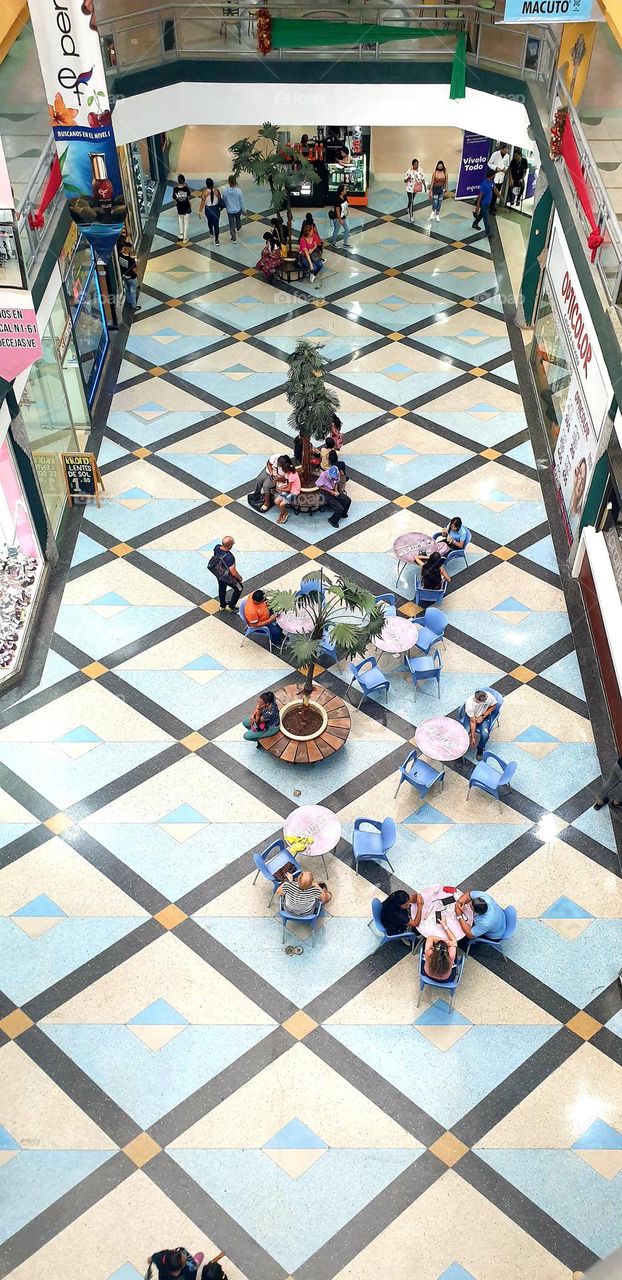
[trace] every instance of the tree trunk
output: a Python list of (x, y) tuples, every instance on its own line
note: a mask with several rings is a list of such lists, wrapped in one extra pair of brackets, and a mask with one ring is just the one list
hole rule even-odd
[(302, 445), (302, 456), (301, 479), (302, 487), (306, 488), (310, 487), (312, 483), (311, 460), (311, 441), (307, 438), (303, 436)]
[[(303, 702), (307, 706), (313, 691), (313, 672), (315, 663), (315, 659), (311, 659), (307, 667), (305, 681), (303, 688)], [(312, 640), (319, 640), (323, 632), (323, 626), (315, 627), (312, 636)]]
[(291, 198), (289, 190), (286, 190), (287, 228), (288, 226), (288, 250), (290, 257), (292, 254), (292, 228), (293, 218), (291, 204)]

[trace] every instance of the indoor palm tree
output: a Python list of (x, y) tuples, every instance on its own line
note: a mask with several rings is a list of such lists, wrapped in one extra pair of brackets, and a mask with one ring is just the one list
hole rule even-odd
[(339, 403), (336, 393), (327, 388), (324, 380), (328, 365), (321, 355), (321, 347), (301, 338), (287, 361), (289, 367), (286, 396), (293, 409), (289, 419), (291, 427), (302, 436), (302, 464), (301, 479), (303, 487), (309, 487), (313, 482), (311, 471), (311, 443), (312, 439), (323, 443), (330, 432), (334, 416)]
[(259, 130), (256, 138), (245, 137), (232, 145), (229, 149), (234, 159), (233, 172), (237, 179), (241, 173), (249, 173), (258, 185), (267, 185), (271, 193), (271, 207), (279, 218), (284, 207), (287, 213), (288, 241), (289, 254), (292, 254), (292, 216), (291, 195), (304, 182), (314, 183), (318, 181), (317, 171), (302, 154), (279, 150), (278, 141), (279, 128), (266, 121)]

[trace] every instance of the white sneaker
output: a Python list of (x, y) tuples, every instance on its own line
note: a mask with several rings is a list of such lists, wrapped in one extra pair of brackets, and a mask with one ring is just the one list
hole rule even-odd
[(440, 222), (440, 216), (441, 215), (437, 214), (435, 215), (437, 223), (439, 220)]

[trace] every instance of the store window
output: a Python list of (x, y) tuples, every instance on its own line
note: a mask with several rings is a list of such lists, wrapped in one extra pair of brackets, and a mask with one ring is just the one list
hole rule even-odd
[(90, 407), (94, 398), (103, 364), (109, 345), (109, 338), (99, 280), (91, 247), (80, 239), (68, 263), (64, 283), (72, 319), (74, 336), (83, 377), (87, 392), (87, 400)]
[(130, 160), (132, 168), (137, 195), (138, 206), (142, 222), (144, 227), (153, 206), (158, 184), (155, 163), (155, 155), (150, 139), (143, 139), (129, 144)]
[(553, 453), (557, 442), (566, 404), (573, 369), (572, 358), (557, 309), (553, 301), (545, 276), (542, 287), (534, 334), (532, 364), (550, 445)]
[(58, 294), (42, 339), (42, 358), (32, 366), (20, 405), (42, 493), (53, 529), (57, 530), (65, 505), (66, 492), (60, 456), (62, 452), (78, 450), (84, 446), (86, 431), (90, 429), (87, 408), (69, 316), (62, 295)]
[(27, 631), (33, 602), (42, 570), (42, 558), (8, 437), (0, 447), (0, 681), (14, 670)]

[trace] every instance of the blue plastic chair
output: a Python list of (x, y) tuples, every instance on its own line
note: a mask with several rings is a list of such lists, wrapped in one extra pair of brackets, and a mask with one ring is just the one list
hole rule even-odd
[(392, 593), (386, 593), (375, 596), (376, 604), (384, 603), (387, 607), (383, 610), (385, 617), (396, 616), (396, 596)]
[(395, 844), (397, 833), (396, 822), (390, 817), (386, 817), (382, 823), (372, 819), (360, 818), (355, 819), (352, 845), (355, 868), (358, 875), (358, 861), (365, 861), (386, 862), (393, 873), (394, 869), (389, 859), (386, 851)]
[(444, 769), (438, 771), (429, 764), (418, 757), (416, 750), (412, 750), (400, 768), (400, 775), (394, 798), (396, 797), (403, 782), (406, 781), (418, 791), (422, 800), (437, 781), (441, 783), (441, 791), (443, 787), (445, 773)]
[(447, 581), (443, 580), (442, 587), (436, 590), (428, 589), (421, 586), (418, 579), (415, 585), (415, 602), (417, 605), (424, 604), (436, 604), (442, 601), (446, 593), (448, 585)]
[(285, 942), (287, 927), (287, 922), (290, 920), (300, 923), (306, 923), (311, 925), (311, 931), (312, 945), (315, 946), (315, 933), (316, 927), (323, 913), (323, 905), (319, 899), (313, 911), (306, 915), (300, 915), (287, 912), (283, 906), (279, 906), (278, 916), (283, 921), (283, 929), (282, 942)]
[(327, 656), (332, 659), (338, 664), (340, 663), (341, 659), (336, 647), (331, 643), (329, 630), (327, 627), (323, 633), (320, 645), (319, 654)]
[(450, 977), (442, 981), (431, 978), (424, 970), (425, 948), (421, 948), (420, 957), (419, 974), (420, 986), (417, 1007), (419, 1006), (424, 987), (444, 989), (450, 992), (449, 1008), (453, 1007), (456, 989), (460, 984), (464, 968), (465, 954), (458, 951)]
[(410, 658), (406, 656), (406, 664), (411, 674), (415, 693), (417, 692), (417, 685), (419, 681), (437, 680), (438, 696), (440, 700), (440, 678), (442, 667), (442, 661), (439, 651), (435, 650), (432, 656)]
[[(470, 777), (467, 795), (468, 800), (471, 788), (479, 789), (498, 799), (500, 807), (502, 803), (499, 790), (504, 786), (509, 786), (518, 766), (516, 762), (506, 763), (491, 751), (486, 750), (483, 754), (482, 761), (477, 763)], [(489, 760), (495, 761), (494, 765), (487, 764)]]
[(421, 623), (414, 619), (412, 623), (419, 627), (418, 636), (416, 643), (416, 647), (427, 654), (432, 646), (442, 641), (445, 648), (444, 634), (448, 624), (448, 616), (438, 609), (430, 607), (425, 610)]
[[(466, 553), (467, 548), (471, 542), (472, 538), (471, 532), (465, 528), (465, 539), (463, 548), (451, 550), (445, 558), (445, 562), (446, 566), (455, 561), (459, 558), (464, 559), (465, 567), (468, 567), (468, 563)], [(443, 539), (443, 534), (439, 532), (432, 535), (435, 541)]]
[(273, 641), (268, 625), (258, 626), (252, 626), (247, 623), (244, 611), (248, 597), (244, 597), (240, 602), (238, 608), (238, 614), (245, 628), (242, 644), (248, 636), (258, 637), (263, 636), (267, 637), (269, 644), (271, 654)]
[[(348, 689), (348, 693), (355, 681), (363, 691), (359, 704), (360, 708), (365, 697), (369, 697), (377, 690), (385, 689), (385, 698), (388, 698), (390, 683), (386, 675), (380, 670), (374, 657), (368, 657), (357, 663), (350, 662), (349, 667), (352, 677)], [(368, 666), (369, 670), (363, 670)]]
[(381, 915), (381, 902), (379, 898), (375, 897), (371, 901), (372, 919), (368, 924), (368, 928), (374, 928), (380, 936), (380, 945), (386, 941), (408, 940), (411, 944), (411, 952), (414, 953), (417, 946), (421, 944), (422, 939), (416, 935), (415, 930), (409, 930), (403, 933), (397, 934), (389, 934), (386, 930), (382, 922)]
[(277, 889), (281, 883), (276, 877), (275, 873), (289, 863), (293, 864), (295, 869), (294, 874), (294, 879), (301, 873), (302, 868), (285, 844), (284, 839), (278, 839), (272, 843), (263, 851), (253, 853), (253, 860), (257, 869), (253, 882), (255, 884), (260, 873), (272, 884), (272, 892), (269, 905), (271, 904)]
[(318, 593), (323, 600), (325, 593), (325, 589), (319, 579), (310, 578), (302, 581), (296, 594), (297, 598), (303, 597), (312, 593)]
[(503, 935), (498, 939), (493, 939), (489, 938), (484, 935), (469, 939), (467, 947), (467, 955), (472, 945), (485, 943), (501, 953), (506, 962), (507, 958), (501, 944), (513, 937), (517, 930), (518, 920), (518, 915), (515, 907), (509, 904), (504, 910), (506, 921), (506, 925)]
[[(501, 710), (504, 702), (504, 698), (497, 690), (490, 688), (485, 688), (483, 691), (490, 694), (495, 699), (496, 707), (491, 709), (489, 717), (490, 722), (489, 737), (500, 718)], [(458, 720), (468, 732), (470, 728), (470, 721), (464, 703), (458, 711)]]

